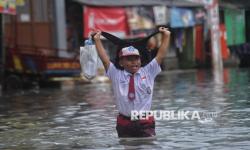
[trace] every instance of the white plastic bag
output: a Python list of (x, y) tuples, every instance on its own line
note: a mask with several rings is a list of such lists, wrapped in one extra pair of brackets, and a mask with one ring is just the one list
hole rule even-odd
[(85, 41), (85, 45), (84, 47), (80, 47), (80, 62), (82, 73), (88, 80), (92, 79), (97, 75), (98, 61), (98, 56), (95, 45), (94, 45), (92, 40), (90, 39), (86, 40)]

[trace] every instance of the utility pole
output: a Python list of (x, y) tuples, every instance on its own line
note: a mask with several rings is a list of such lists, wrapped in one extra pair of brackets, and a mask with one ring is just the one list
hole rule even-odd
[(219, 5), (218, 0), (187, 0), (190, 1), (195, 2), (202, 3), (204, 4), (206, 9), (207, 9), (208, 15), (208, 20), (207, 22), (210, 29), (211, 37), (211, 43), (212, 61), (213, 71), (214, 75), (215, 83), (219, 83), (219, 84), (223, 82), (223, 64), (221, 52), (220, 37), (219, 17)]
[(223, 65), (221, 52), (220, 37), (219, 17), (219, 7), (218, 0), (210, 0), (213, 2), (208, 5), (209, 19), (211, 35), (211, 40), (212, 56), (213, 68), (215, 83), (222, 83), (223, 81), (223, 75), (222, 77), (223, 71)]

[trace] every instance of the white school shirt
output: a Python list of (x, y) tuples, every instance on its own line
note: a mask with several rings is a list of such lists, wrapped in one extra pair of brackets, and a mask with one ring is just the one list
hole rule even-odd
[(130, 116), (132, 110), (141, 111), (149, 110), (151, 109), (152, 97), (153, 93), (154, 81), (155, 78), (161, 71), (160, 65), (157, 63), (156, 59), (153, 59), (150, 63), (145, 66), (140, 68), (134, 76), (135, 94), (135, 99), (131, 101), (128, 98), (129, 81), (131, 73), (128, 72), (124, 70), (117, 69), (114, 65), (113, 63), (110, 63), (106, 74), (112, 82), (112, 85), (115, 97), (116, 102), (116, 106), (119, 112), (120, 113), (126, 116)]

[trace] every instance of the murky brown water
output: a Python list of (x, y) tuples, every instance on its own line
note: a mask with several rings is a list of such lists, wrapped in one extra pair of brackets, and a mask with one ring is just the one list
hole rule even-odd
[(40, 150), (47, 149), (129, 149), (133, 148), (138, 149), (236, 149), (250, 149), (250, 71), (242, 69), (233, 69), (229, 70), (225, 70), (223, 84), (214, 84), (210, 71), (178, 71), (163, 73), (158, 77), (155, 85), (152, 110), (195, 110), (205, 112), (218, 112), (217, 117), (212, 118), (205, 120), (159, 120), (156, 124), (156, 129), (157, 137), (153, 140), (134, 139), (130, 140), (120, 140), (117, 136), (115, 128), (115, 119), (117, 112), (114, 105), (112, 91), (109, 83), (101, 83), (78, 85), (72, 88), (32, 90), (19, 93), (13, 93), (0, 97), (0, 149), (14, 149), (21, 150), (36, 149)]

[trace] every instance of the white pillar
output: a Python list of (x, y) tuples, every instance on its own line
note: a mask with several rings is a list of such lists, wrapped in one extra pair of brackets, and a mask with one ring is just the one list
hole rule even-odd
[(212, 0), (212, 3), (209, 5), (208, 6), (209, 19), (211, 35), (211, 45), (212, 59), (213, 71), (214, 75), (214, 79), (215, 83), (223, 83), (223, 64), (221, 52), (220, 37), (219, 18), (219, 7), (218, 0)]
[(67, 42), (66, 37), (67, 37), (66, 33), (66, 29), (65, 6), (65, 0), (55, 0), (54, 2), (55, 22), (55, 31), (56, 47), (59, 49), (58, 54), (59, 57), (71, 57), (69, 53), (67, 51)]

